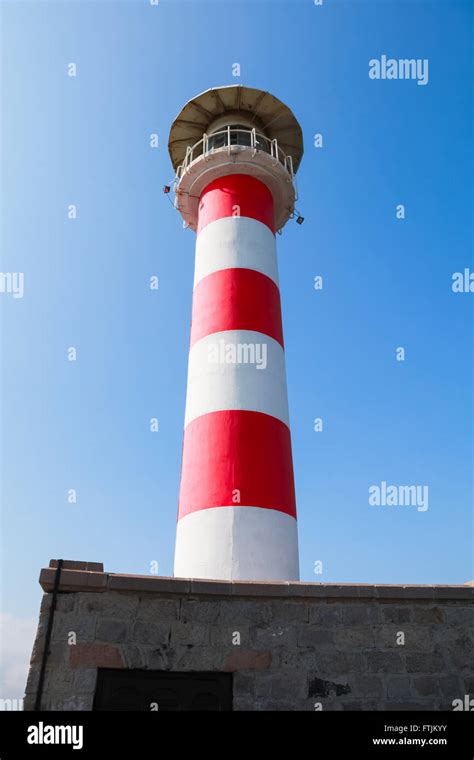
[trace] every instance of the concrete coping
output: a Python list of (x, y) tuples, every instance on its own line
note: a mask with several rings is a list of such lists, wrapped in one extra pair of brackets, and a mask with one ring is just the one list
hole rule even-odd
[[(90, 562), (67, 560), (63, 560), (62, 569), (83, 570), (98, 572), (104, 572), (104, 568), (103, 563), (97, 562)], [(51, 559), (49, 564), (49, 568), (57, 568), (58, 564), (58, 560)]]
[[(104, 572), (102, 563), (96, 563), (73, 561), (64, 561), (58, 588), (59, 592), (98, 592), (113, 591), (129, 593), (141, 593), (177, 595), (188, 595), (232, 597), (268, 597), (294, 599), (307, 598), (379, 600), (474, 600), (474, 588), (469, 585), (408, 585), (299, 582), (226, 581), (168, 577), (152, 575), (136, 575)], [(51, 560), (49, 568), (41, 568), (39, 582), (44, 592), (51, 592), (54, 586), (57, 564), (57, 560)]]

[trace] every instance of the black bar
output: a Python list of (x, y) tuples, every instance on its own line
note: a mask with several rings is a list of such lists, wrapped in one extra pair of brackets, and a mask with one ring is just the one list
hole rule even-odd
[[(205, 753), (234, 756), (240, 749), (244, 757), (253, 756), (261, 746), (265, 757), (280, 757), (290, 752), (292, 757), (306, 756), (313, 760), (335, 757), (349, 758), (447, 758), (454, 760), (471, 760), (474, 756), (474, 726), (472, 713), (468, 712), (260, 712), (222, 712), (218, 715), (207, 712), (138, 712), (118, 714), (111, 712), (0, 712), (0, 760), (17, 760), (25, 756), (68, 758), (96, 757), (141, 758), (150, 753), (158, 757), (176, 753), (182, 756), (187, 749), (195, 755)], [(28, 744), (28, 738), (49, 738), (49, 726), (58, 726), (82, 728), (82, 745), (79, 749), (80, 733), (68, 737), (78, 745), (77, 751), (71, 744)], [(391, 744), (373, 743), (379, 739), (392, 740)], [(425, 746), (411, 743), (414, 739), (425, 740)], [(431, 730), (433, 726), (442, 726), (442, 730)], [(37, 733), (41, 723), (44, 733)]]

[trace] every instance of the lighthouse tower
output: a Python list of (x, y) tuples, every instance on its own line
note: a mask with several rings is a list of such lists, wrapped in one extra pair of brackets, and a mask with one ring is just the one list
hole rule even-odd
[(172, 125), (168, 146), (175, 171), (175, 204), (185, 223), (197, 236), (183, 450), (174, 571), (175, 576), (231, 580), (299, 580), (296, 510), (275, 235), (293, 214), (296, 197), (294, 177), (303, 153), (302, 130), (289, 108), (268, 92), (241, 86), (212, 88), (188, 101)]

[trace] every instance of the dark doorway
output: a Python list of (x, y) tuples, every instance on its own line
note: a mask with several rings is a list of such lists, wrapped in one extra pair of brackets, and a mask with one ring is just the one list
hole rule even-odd
[(232, 673), (195, 672), (183, 673), (174, 673), (158, 671), (99, 669), (93, 709), (115, 711), (232, 711)]

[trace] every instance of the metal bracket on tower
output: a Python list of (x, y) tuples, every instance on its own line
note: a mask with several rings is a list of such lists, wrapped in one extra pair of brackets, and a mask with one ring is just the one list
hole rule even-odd
[(251, 131), (251, 138), (252, 158), (256, 155), (257, 149), (256, 129), (254, 127)]

